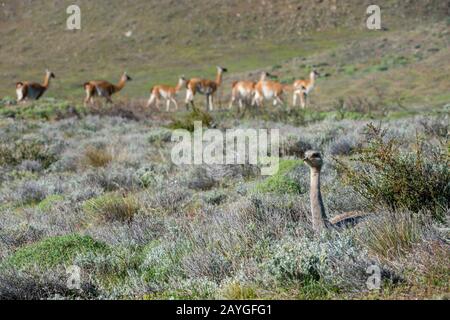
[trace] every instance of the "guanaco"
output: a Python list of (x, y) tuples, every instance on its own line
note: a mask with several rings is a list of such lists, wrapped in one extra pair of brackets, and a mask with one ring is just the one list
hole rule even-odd
[(94, 102), (94, 97), (98, 96), (99, 97), (104, 97), (108, 103), (112, 103), (111, 96), (116, 93), (122, 90), (125, 86), (127, 81), (131, 81), (133, 79), (128, 76), (126, 72), (124, 72), (118, 84), (114, 85), (109, 82), (101, 80), (99, 81), (91, 81), (84, 83), (84, 87), (86, 94), (85, 104), (91, 103), (92, 105)]
[(164, 85), (160, 85), (154, 86), (151, 90), (151, 95), (146, 106), (149, 107), (156, 103), (157, 108), (160, 110), (160, 99), (162, 98), (166, 100), (166, 108), (168, 113), (170, 111), (170, 107), (171, 101), (175, 106), (176, 110), (178, 110), (178, 104), (175, 98), (181, 89), (186, 86), (186, 80), (184, 76), (180, 76), (178, 83), (175, 87)]
[(256, 82), (252, 81), (235, 81), (232, 85), (232, 89), (231, 100), (229, 106), (230, 110), (233, 106), (236, 100), (238, 100), (239, 106), (239, 110), (243, 108), (243, 104), (245, 101), (250, 102), (251, 102), (254, 96), (255, 92)]
[(271, 76), (268, 72), (263, 72), (258, 83), (256, 84), (255, 88), (255, 92), (252, 104), (262, 108), (263, 101), (273, 99), (273, 105), (276, 106), (279, 104), (283, 105), (284, 103), (283, 95), (285, 91), (290, 87), (281, 83), (267, 80), (267, 78)]
[(214, 96), (220, 86), (221, 86), (223, 77), (223, 73), (229, 72), (227, 69), (219, 66), (217, 66), (217, 75), (215, 81), (211, 80), (207, 80), (198, 78), (194, 78), (187, 81), (186, 88), (187, 86), (186, 105), (186, 109), (191, 105), (195, 109), (194, 98), (197, 92), (198, 93), (206, 96), (206, 106), (208, 111), (212, 111), (214, 108), (213, 104), (214, 100)]
[(47, 69), (46, 72), (43, 84), (35, 83), (36, 82), (31, 83), (27, 82), (16, 82), (16, 90), (17, 98), (18, 102), (22, 102), (27, 99), (32, 100), (39, 100), (49, 87), (50, 81), (51, 78), (55, 78), (55, 74)]
[(293, 95), (293, 103), (294, 107), (297, 106), (298, 98), (300, 98), (301, 106), (302, 108), (306, 108), (308, 95), (311, 93), (315, 86), (315, 81), (318, 76), (319, 78), (319, 73), (315, 70), (310, 73), (310, 79), (308, 80), (298, 80), (294, 82), (293, 87), (294, 92)]

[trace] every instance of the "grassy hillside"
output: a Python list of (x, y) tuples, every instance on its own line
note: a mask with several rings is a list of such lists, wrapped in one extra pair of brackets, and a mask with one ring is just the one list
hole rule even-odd
[[(58, 77), (49, 96), (80, 99), (83, 93), (79, 85), (88, 79), (101, 78), (116, 81), (125, 68), (137, 80), (123, 92), (122, 96), (145, 97), (151, 85), (159, 82), (174, 83), (179, 74), (213, 76), (215, 64), (227, 65), (231, 72), (230, 77), (286, 63), (291, 68), (280, 74), (285, 80), (306, 75), (313, 64), (320, 64), (329, 76), (323, 86), (335, 96), (352, 94), (371, 83), (372, 77), (379, 78), (379, 86), (393, 77), (389, 72), (379, 75), (371, 71), (391, 59), (396, 59), (407, 51), (409, 65), (397, 76), (421, 78), (411, 73), (411, 66), (418, 66), (418, 73), (431, 67), (433, 71), (448, 67), (448, 33), (445, 19), (448, 14), (446, 4), (441, 1), (382, 1), (383, 25), (388, 31), (380, 32), (368, 31), (365, 27), (365, 11), (370, 1), (346, 1), (337, 5), (337, 1), (290, 0), (268, 1), (253, 0), (241, 1), (198, 0), (193, 1), (56, 1), (3, 1), (0, 10), (0, 71), (0, 96), (14, 96), (14, 83), (19, 80), (41, 80), (45, 67), (53, 69)], [(385, 47), (377, 50), (385, 38), (397, 39), (414, 38), (418, 23), (424, 31), (431, 29), (433, 34), (417, 34), (421, 39), (420, 43), (403, 43), (411, 48), (418, 44), (423, 46), (418, 52), (426, 59), (409, 59), (414, 50)], [(67, 5), (77, 3), (82, 11), (82, 30), (74, 32), (66, 31)], [(353, 69), (364, 71), (363, 80), (353, 83)], [(428, 49), (440, 49), (435, 57), (428, 60)], [(413, 82), (425, 92), (427, 88), (419, 78)], [(433, 46), (428, 40), (429, 36), (438, 43)], [(322, 54), (322, 60), (317, 60), (317, 54)], [(439, 81), (449, 81), (444, 75)], [(434, 27), (440, 20), (441, 28)], [(447, 97), (438, 97), (438, 103)], [(344, 88), (336, 83), (346, 83)], [(125, 36), (131, 30), (131, 36)]]

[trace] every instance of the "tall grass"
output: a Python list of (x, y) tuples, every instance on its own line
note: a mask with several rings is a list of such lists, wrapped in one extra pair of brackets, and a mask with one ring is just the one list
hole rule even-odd
[(388, 211), (379, 213), (368, 221), (358, 237), (359, 242), (373, 254), (387, 261), (392, 261), (404, 257), (410, 252), (414, 245), (422, 240), (426, 230), (424, 218), (416, 214), (409, 212), (398, 212)]

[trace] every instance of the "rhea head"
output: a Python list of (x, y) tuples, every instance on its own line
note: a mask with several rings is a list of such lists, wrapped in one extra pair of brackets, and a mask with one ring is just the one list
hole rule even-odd
[(310, 168), (317, 169), (321, 169), (323, 165), (323, 161), (321, 153), (317, 151), (311, 150), (306, 152), (304, 157), (304, 161)]

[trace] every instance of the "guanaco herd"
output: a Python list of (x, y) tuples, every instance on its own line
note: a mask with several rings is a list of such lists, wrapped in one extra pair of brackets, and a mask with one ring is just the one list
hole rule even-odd
[[(236, 81), (232, 83), (231, 100), (229, 104), (229, 109), (232, 109), (237, 100), (239, 106), (239, 110), (243, 109), (245, 104), (259, 107), (263, 106), (264, 101), (272, 101), (274, 106), (285, 105), (284, 97), (286, 93), (292, 92), (293, 96), (293, 106), (296, 107), (299, 101), (302, 108), (306, 108), (308, 97), (314, 88), (316, 79), (319, 75), (315, 70), (310, 73), (309, 79), (296, 80), (292, 85), (287, 85), (276, 81), (268, 80), (273, 76), (267, 72), (262, 72), (258, 82), (250, 81)], [(194, 99), (197, 93), (206, 97), (206, 107), (208, 111), (214, 111), (214, 101), (215, 95), (223, 82), (223, 76), (228, 70), (225, 68), (218, 66), (216, 79), (212, 80), (197, 78), (186, 79), (183, 75), (180, 77), (176, 86), (158, 85), (151, 88), (150, 93), (150, 97), (147, 103), (147, 107), (156, 106), (160, 111), (161, 100), (164, 100), (166, 104), (166, 111), (169, 112), (172, 103), (178, 111), (178, 104), (176, 98), (181, 90), (186, 89), (186, 95), (185, 102), (186, 108), (192, 107), (195, 108)], [(125, 72), (121, 77), (119, 83), (116, 85), (106, 81), (99, 81), (95, 80), (86, 82), (83, 86), (86, 94), (85, 105), (94, 104), (94, 98), (99, 97), (104, 98), (108, 103), (112, 103), (112, 95), (122, 90), (125, 86), (127, 82), (133, 80)], [(16, 92), (18, 102), (23, 102), (27, 100), (38, 100), (48, 89), (50, 84), (50, 80), (56, 76), (53, 72), (46, 70), (44, 81), (42, 84), (30, 82), (16, 82)]]

